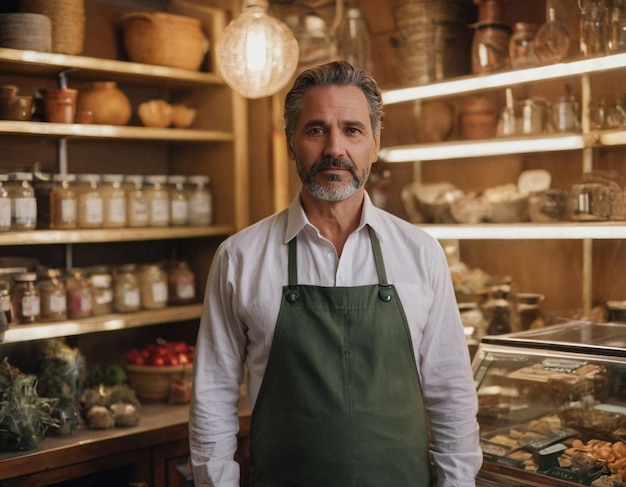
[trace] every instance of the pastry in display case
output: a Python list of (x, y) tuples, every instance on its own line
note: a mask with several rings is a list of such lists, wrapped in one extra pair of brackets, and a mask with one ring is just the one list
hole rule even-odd
[(474, 377), (479, 403), (478, 419), (481, 427), (481, 444), (484, 461), (477, 485), (533, 486), (538, 485), (567, 486), (580, 485), (626, 487), (626, 323), (597, 323), (585, 321), (573, 321), (544, 328), (516, 333), (483, 337), (473, 360)]

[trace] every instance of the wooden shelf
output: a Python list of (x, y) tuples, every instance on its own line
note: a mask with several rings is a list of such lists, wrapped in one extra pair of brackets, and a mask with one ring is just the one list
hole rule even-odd
[(167, 240), (197, 238), (216, 236), (226, 236), (234, 232), (234, 227), (230, 225), (216, 225), (212, 226), (192, 227), (166, 227), (106, 229), (47, 230), (39, 230), (16, 232), (6, 232), (1, 235), (0, 246), (33, 245), (71, 244), (153, 240)]
[(436, 239), (472, 240), (490, 240), (499, 239), (522, 240), (538, 240), (605, 239), (626, 239), (626, 225), (622, 222), (606, 222), (568, 223), (544, 224), (523, 223), (503, 224), (490, 223), (486, 224), (437, 224), (417, 225)]
[(224, 85), (221, 77), (213, 73), (199, 72), (175, 68), (83, 56), (77, 56), (16, 49), (0, 48), (0, 70), (5, 73), (10, 72), (38, 76), (48, 76), (55, 77), (67, 72), (71, 72), (72, 78), (88, 81), (98, 81), (104, 76), (114, 76), (117, 81), (128, 83), (141, 83), (159, 81), (164, 87), (184, 89), (207, 87), (205, 85)]
[(70, 336), (148, 326), (156, 324), (177, 322), (196, 319), (200, 318), (202, 311), (202, 303), (182, 306), (170, 307), (159, 310), (146, 310), (133, 313), (123, 313), (111, 314), (79, 320), (71, 320), (56, 322), (28, 324), (11, 324), (5, 335), (3, 343), (13, 343)]

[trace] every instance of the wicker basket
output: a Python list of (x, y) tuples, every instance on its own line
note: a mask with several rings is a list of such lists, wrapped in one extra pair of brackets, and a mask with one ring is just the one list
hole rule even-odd
[(141, 63), (186, 69), (195, 71), (199, 69), (208, 50), (208, 40), (201, 28), (200, 20), (189, 17), (159, 12), (135, 12), (124, 15), (121, 19), (121, 23), (124, 33), (124, 42), (127, 53), (131, 61)]
[(52, 29), (52, 52), (74, 55), (81, 54), (84, 48), (85, 16), (84, 0), (21, 0), (19, 9), (23, 12), (27, 12), (43, 14), (50, 18)]
[(135, 392), (139, 401), (150, 402), (166, 402), (170, 397), (170, 387), (173, 380), (188, 378), (191, 372), (191, 366), (144, 366), (127, 364), (126, 367), (127, 376), (130, 386)]

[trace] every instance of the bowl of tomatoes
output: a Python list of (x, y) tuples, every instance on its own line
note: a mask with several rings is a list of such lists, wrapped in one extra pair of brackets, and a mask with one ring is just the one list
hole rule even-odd
[(193, 359), (194, 347), (183, 342), (172, 342), (160, 340), (144, 347), (131, 349), (125, 355), (125, 366), (129, 385), (135, 392), (138, 399), (144, 402), (165, 402), (171, 399), (172, 384), (190, 383)]

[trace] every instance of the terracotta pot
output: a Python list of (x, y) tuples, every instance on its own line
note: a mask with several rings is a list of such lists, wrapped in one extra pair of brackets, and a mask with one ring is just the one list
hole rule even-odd
[(77, 91), (76, 89), (60, 88), (56, 89), (50, 89), (42, 90), (44, 101), (44, 107), (46, 119), (50, 122), (57, 123), (73, 123), (75, 118)]
[(79, 91), (77, 103), (77, 113), (86, 114), (91, 113), (91, 123), (97, 124), (116, 125), (126, 125), (130, 120), (132, 113), (131, 105), (128, 98), (117, 86), (116, 82), (110, 81), (102, 81), (100, 82), (94, 82), (87, 85)]

